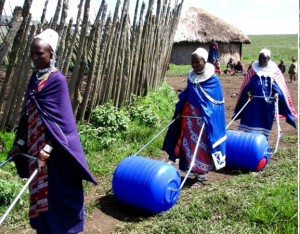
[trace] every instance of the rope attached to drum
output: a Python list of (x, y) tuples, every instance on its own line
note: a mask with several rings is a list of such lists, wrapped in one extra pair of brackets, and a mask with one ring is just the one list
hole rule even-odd
[(277, 126), (277, 138), (275, 148), (273, 152), (269, 152), (268, 154), (273, 155), (277, 152), (279, 144), (280, 139), (282, 135), (282, 131), (280, 126), (279, 115), (279, 98), (277, 93), (273, 96), (275, 97), (267, 97), (267, 101), (265, 96), (260, 96), (252, 95), (251, 92), (248, 92), (248, 97), (249, 97), (247, 101), (244, 105), (229, 123), (226, 127), (227, 130), (229, 127), (236, 119), (249, 103), (253, 98), (263, 98), (269, 103), (273, 101), (274, 101), (275, 109), (275, 118)]
[[(147, 210), (154, 213), (165, 211), (172, 207), (177, 201), (180, 195), (180, 191), (183, 187), (193, 168), (203, 132), (205, 128), (205, 123), (202, 123), (188, 170), (183, 179), (177, 169), (172, 165), (161, 161), (143, 157), (138, 155), (151, 143), (158, 137), (176, 121), (180, 118), (202, 118), (196, 116), (178, 115), (147, 143), (133, 155), (125, 158), (119, 163), (114, 172), (112, 183), (112, 189), (117, 199), (123, 203)], [(279, 123), (278, 108), (278, 94), (273, 97), (268, 97), (268, 101), (275, 101), (275, 107), (276, 117), (278, 132), (278, 136), (275, 151), (270, 154), (270, 148), (266, 136), (262, 134), (257, 134), (239, 131), (227, 131), (226, 156), (226, 166), (232, 160), (232, 165), (236, 168), (244, 169), (252, 171), (258, 171), (263, 169), (267, 163), (271, 154), (276, 153), (278, 146), (281, 131)], [(249, 99), (232, 121), (227, 125), (226, 130), (253, 98), (262, 98), (257, 96), (254, 96), (249, 93)], [(236, 143), (241, 148), (237, 150)], [(227, 156), (231, 155), (231, 158)]]

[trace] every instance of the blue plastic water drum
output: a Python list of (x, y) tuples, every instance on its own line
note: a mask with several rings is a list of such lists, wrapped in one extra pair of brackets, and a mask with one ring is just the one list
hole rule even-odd
[(114, 172), (112, 183), (112, 187), (114, 194), (119, 201), (125, 204), (130, 205), (155, 213), (159, 213), (167, 210), (173, 206), (178, 200), (180, 193), (181, 176), (174, 166), (157, 160), (136, 156), (130, 156), (123, 159), (117, 166)]
[(229, 130), (227, 131), (226, 150), (226, 166), (230, 168), (243, 170), (248, 171), (260, 171), (264, 169), (268, 162), (270, 158), (270, 154), (271, 150), (267, 139), (265, 135), (261, 134), (245, 132), (241, 131)]

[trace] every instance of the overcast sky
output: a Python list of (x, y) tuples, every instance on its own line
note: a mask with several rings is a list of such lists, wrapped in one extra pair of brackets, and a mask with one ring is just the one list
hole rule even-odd
[[(299, 29), (299, 0), (184, 0), (184, 10), (185, 10), (192, 6), (195, 7), (200, 7), (219, 18), (243, 31), (246, 35), (261, 34), (297, 34)], [(33, 6), (31, 10), (33, 19), (39, 20), (41, 15), (45, 0), (33, 0)], [(70, 0), (69, 7), (69, 17), (76, 17), (77, 13), (77, 5), (79, 4), (79, 0)], [(6, 0), (5, 8), (6, 12), (10, 12), (10, 8), (13, 8), (17, 5), (23, 6), (23, 0)], [(57, 2), (57, 0), (49, 0), (47, 16), (48, 19), (53, 16)], [(100, 5), (102, 0), (91, 0), (91, 17), (94, 17)], [(117, 0), (107, 0), (109, 9), (113, 11)], [(133, 14), (136, 2), (135, 0), (131, 0), (130, 4), (131, 11)], [(149, 0), (144, 0), (147, 4)], [(140, 5), (142, 1), (140, 0)]]

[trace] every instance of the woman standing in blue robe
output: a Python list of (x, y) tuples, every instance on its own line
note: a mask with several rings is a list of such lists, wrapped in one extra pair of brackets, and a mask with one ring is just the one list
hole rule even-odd
[[(223, 93), (220, 81), (214, 72), (214, 65), (207, 63), (208, 53), (204, 48), (199, 48), (191, 55), (191, 64), (193, 69), (188, 73), (187, 80), (187, 87), (179, 96), (179, 101), (176, 105), (175, 110), (174, 117), (181, 117), (173, 123), (168, 130), (167, 134), (164, 141), (163, 148), (168, 154), (170, 160), (175, 161), (176, 158), (180, 158), (179, 169), (183, 171), (187, 171), (195, 150), (197, 151), (194, 165), (192, 169), (196, 174), (197, 181), (193, 187), (201, 186), (207, 175), (214, 167), (218, 169), (225, 166), (225, 156), (226, 124)], [(201, 127), (204, 123), (204, 129), (198, 149), (196, 147)]]
[[(262, 49), (259, 54), (258, 61), (255, 61), (245, 77), (240, 89), (240, 93), (237, 102), (233, 118), (240, 119), (239, 130), (248, 132), (264, 134), (267, 138), (270, 135), (275, 115), (275, 98), (278, 98), (279, 114), (286, 118), (286, 122), (296, 128), (295, 120), (296, 112), (293, 106), (290, 94), (283, 75), (278, 67), (271, 59), (271, 51), (267, 49)], [(246, 106), (246, 104), (249, 98), (251, 99)], [(240, 110), (242, 110), (240, 114)]]

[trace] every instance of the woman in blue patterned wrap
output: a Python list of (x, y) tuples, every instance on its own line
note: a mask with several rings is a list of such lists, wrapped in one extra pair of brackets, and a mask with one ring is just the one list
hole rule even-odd
[(214, 71), (214, 66), (207, 62), (208, 52), (202, 48), (198, 48), (191, 56), (191, 64), (193, 69), (187, 74), (187, 87), (179, 96), (179, 100), (175, 108), (174, 117), (181, 116), (181, 118), (173, 123), (168, 130), (167, 134), (164, 141), (163, 148), (168, 154), (170, 160), (175, 161), (176, 158), (180, 158), (179, 163), (180, 170), (187, 171), (189, 164), (192, 160), (198, 138), (202, 124), (205, 124), (204, 130), (201, 139), (197, 152), (194, 165), (192, 169), (196, 174), (197, 182), (191, 187), (201, 187), (209, 171), (214, 168), (218, 169), (225, 166), (225, 156), (226, 124), (223, 93), (220, 81)]
[[(275, 63), (271, 59), (271, 51), (265, 48), (259, 52), (258, 61), (253, 62), (252, 66), (246, 74), (240, 89), (239, 97), (238, 97), (233, 118), (240, 119), (239, 130), (247, 132), (259, 133), (269, 137), (274, 120), (275, 110), (275, 95), (278, 95), (279, 114), (286, 118), (286, 122), (296, 128), (295, 117), (297, 114), (293, 106), (291, 97), (285, 81), (285, 79), (281, 71)], [(250, 97), (251, 101), (246, 105), (246, 104)]]

